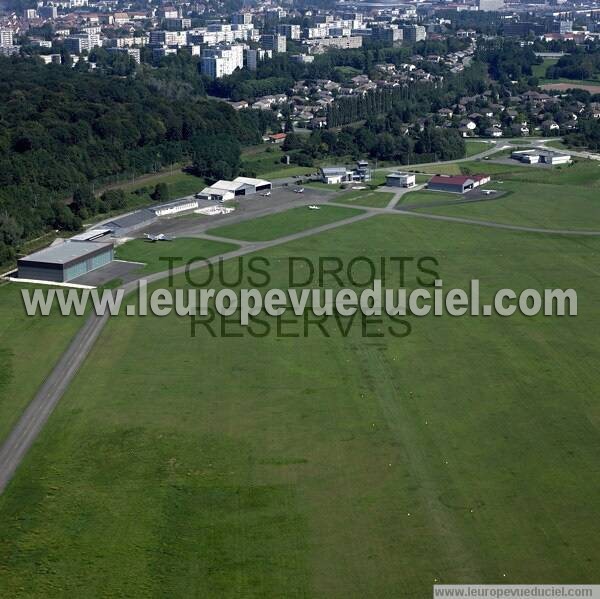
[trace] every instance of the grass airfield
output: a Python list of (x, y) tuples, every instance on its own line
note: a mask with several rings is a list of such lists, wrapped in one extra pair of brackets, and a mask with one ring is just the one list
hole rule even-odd
[[(272, 263), (270, 287), (287, 287), (287, 256), (338, 256), (347, 261), (356, 256), (436, 256), (445, 287), (467, 287), (469, 278), (480, 278), (483, 296), (498, 288), (575, 287), (579, 294), (578, 318), (413, 318), (409, 337), (363, 337), (360, 323), (353, 323), (347, 338), (340, 334), (303, 336), (303, 323), (284, 324), (280, 335), (228, 337), (190, 334), (189, 320), (177, 317), (113, 318), (0, 502), (0, 595), (31, 597), (95, 596), (246, 597), (430, 597), (433, 582), (594, 583), (600, 567), (600, 521), (596, 479), (600, 453), (600, 419), (597, 327), (600, 287), (596, 274), (600, 239), (519, 233), (386, 214), (262, 252)], [(235, 238), (251, 238), (255, 225), (248, 221)], [(407, 286), (415, 286), (416, 268), (407, 267)], [(391, 324), (386, 321), (368, 327), (374, 336)], [(226, 267), (232, 279), (236, 260)], [(399, 284), (388, 275), (387, 286)], [(242, 332), (233, 324), (230, 335)]]
[[(468, 218), (514, 225), (532, 226), (551, 229), (594, 230), (600, 222), (600, 202), (597, 197), (600, 186), (600, 162), (584, 160), (561, 168), (526, 167), (504, 163), (498, 163), (483, 161), (448, 164), (428, 168), (444, 174), (492, 173), (492, 181), (484, 187), (508, 192), (497, 200), (446, 206), (426, 207), (422, 211), (435, 214)], [(422, 202), (442, 202), (453, 198), (460, 199), (459, 195), (421, 190), (403, 195), (402, 204), (410, 204)]]
[(359, 215), (362, 211), (357, 209), (332, 206), (321, 204), (318, 210), (311, 210), (306, 206), (300, 206), (281, 212), (271, 214), (248, 221), (229, 225), (223, 225), (209, 229), (207, 233), (220, 237), (250, 241), (268, 241), (355, 216)]
[[(29, 317), (25, 314), (21, 297), (21, 290), (25, 287), (6, 283), (0, 283), (0, 443), (3, 441), (37, 390), (67, 347), (70, 341), (84, 321), (83, 317), (65, 318), (56, 313), (46, 317)], [(28, 286), (32, 291), (35, 286)], [(2, 569), (0, 564), (0, 579)]]

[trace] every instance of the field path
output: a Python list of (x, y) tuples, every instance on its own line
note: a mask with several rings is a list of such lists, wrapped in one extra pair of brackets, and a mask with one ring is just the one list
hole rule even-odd
[(363, 364), (364, 371), (377, 374), (371, 377), (375, 381), (373, 389), (390, 430), (407, 458), (407, 467), (419, 486), (420, 505), (415, 505), (415, 511), (425, 508), (426, 514), (425, 519), (434, 531), (440, 552), (448, 562), (454, 562), (459, 580), (480, 580), (482, 571), (477, 554), (473, 552), (461, 531), (461, 526), (452, 510), (440, 501), (443, 489), (456, 488), (445, 468), (441, 467), (443, 457), (440, 455), (440, 467), (435, 470), (431, 468), (431, 457), (427, 453), (436, 452), (437, 448), (428, 443), (419, 433), (420, 428), (415, 422), (415, 416), (409, 405), (411, 400), (407, 391), (402, 389), (398, 382), (395, 365), (391, 363), (387, 354), (372, 346), (362, 346), (359, 350), (359, 364)]

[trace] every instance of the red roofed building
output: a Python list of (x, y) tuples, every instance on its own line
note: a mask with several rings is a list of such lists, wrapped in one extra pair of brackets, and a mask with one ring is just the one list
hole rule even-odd
[(275, 134), (269, 135), (269, 139), (271, 142), (276, 144), (283, 143), (285, 140), (287, 136), (285, 133), (277, 133)]
[(477, 174), (479, 175), (458, 175), (454, 176), (442, 175), (436, 175), (429, 180), (428, 187), (429, 190), (456, 193), (465, 193), (490, 181), (490, 175)]

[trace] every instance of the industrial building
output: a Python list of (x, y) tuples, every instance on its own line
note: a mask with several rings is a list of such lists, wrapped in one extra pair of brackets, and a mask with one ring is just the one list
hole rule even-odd
[(416, 178), (415, 174), (409, 173), (398, 172), (394, 172), (386, 176), (386, 186), (407, 188), (414, 187), (416, 183)]
[(150, 207), (149, 210), (154, 213), (157, 217), (168, 216), (197, 209), (199, 207), (199, 203), (197, 199), (190, 197), (189, 197), (156, 206)]
[(18, 259), (18, 278), (23, 279), (59, 282), (67, 282), (108, 264), (114, 259), (113, 243), (68, 240), (34, 253), (26, 257)]
[(546, 150), (518, 150), (511, 153), (511, 158), (515, 159), (527, 164), (536, 164), (541, 163), (551, 165), (567, 164), (571, 162), (571, 156), (567, 154), (563, 154)]
[(137, 211), (117, 218), (103, 224), (103, 227), (110, 229), (114, 237), (123, 237), (153, 222), (157, 219), (157, 215), (150, 209), (142, 209)]
[(220, 180), (211, 186), (204, 189), (195, 196), (199, 199), (203, 199), (222, 202), (234, 199), (236, 197), (253, 195), (260, 192), (265, 192), (271, 190), (272, 186), (271, 182), (260, 179), (245, 177), (238, 177), (232, 181)]
[(442, 175), (436, 175), (431, 178), (428, 184), (428, 189), (434, 191), (440, 191), (454, 193), (459, 193), (463, 194), (489, 182), (491, 177), (488, 175), (462, 175), (458, 176)]

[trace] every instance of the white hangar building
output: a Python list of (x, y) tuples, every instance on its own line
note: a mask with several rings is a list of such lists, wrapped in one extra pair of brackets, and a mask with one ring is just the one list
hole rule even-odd
[(260, 192), (271, 190), (272, 186), (271, 182), (260, 179), (245, 177), (238, 177), (232, 181), (220, 180), (211, 186), (204, 189), (197, 195), (197, 199), (203, 199), (221, 202), (234, 199), (236, 197), (253, 195)]

